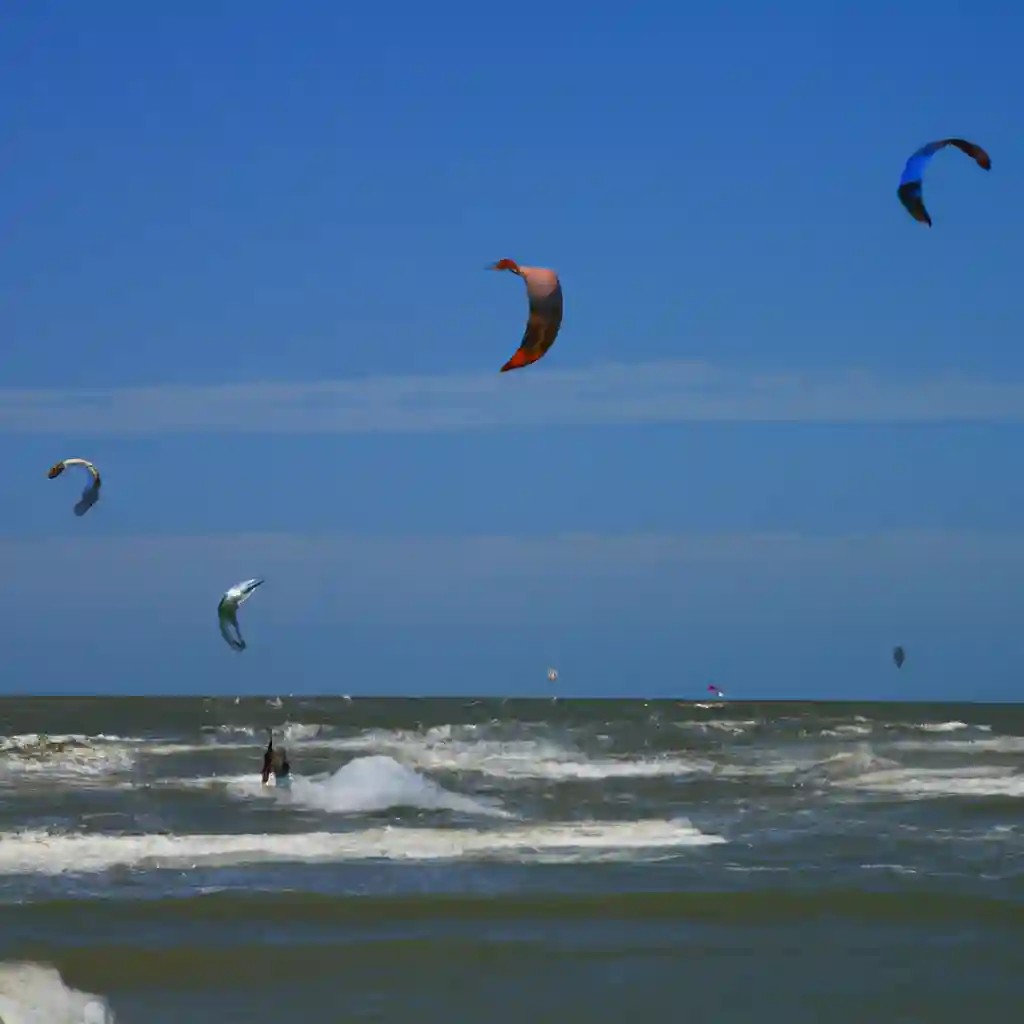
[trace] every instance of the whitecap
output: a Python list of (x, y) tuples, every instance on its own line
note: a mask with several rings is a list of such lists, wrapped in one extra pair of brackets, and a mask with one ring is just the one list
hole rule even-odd
[(59, 972), (51, 965), (29, 962), (0, 962), (0, 1020), (5, 1024), (114, 1024), (115, 1018), (110, 1006), (103, 997), (71, 988), (64, 984)]
[(976, 797), (1024, 797), (1024, 776), (1010, 768), (988, 767), (949, 769), (898, 768), (868, 772), (857, 777), (838, 782), (839, 787), (871, 791), (910, 798), (963, 796)]
[(43, 734), (32, 733), (0, 737), (0, 776), (44, 776), (50, 778), (78, 779), (126, 772), (134, 766), (134, 755), (128, 745), (130, 741), (117, 737), (98, 736), (94, 737), (78, 734)]
[(258, 863), (328, 863), (371, 860), (414, 861), (497, 861), (513, 863), (579, 863), (610, 860), (631, 860), (644, 853), (724, 844), (724, 837), (699, 831), (685, 818), (615, 822), (600, 821), (507, 826), (496, 829), (474, 829), (386, 827), (348, 832), (315, 832), (295, 834), (174, 835), (154, 834), (141, 836), (68, 834), (55, 836), (45, 832), (6, 833), (0, 836), (0, 875), (40, 874), (49, 875), (104, 872), (115, 867), (145, 869), (233, 866)]

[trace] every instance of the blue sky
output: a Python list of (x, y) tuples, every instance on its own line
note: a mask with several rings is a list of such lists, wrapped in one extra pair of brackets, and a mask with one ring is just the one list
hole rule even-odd
[[(0, 445), (0, 590), (7, 692), (548, 693), (548, 664), (555, 664), (562, 694), (699, 695), (711, 680), (736, 697), (1017, 699), (1022, 665), (1024, 347), (1018, 342), (1021, 167), (1019, 47), (1024, 8), (1008, 3), (853, 4), (543, 5), (182, 2), (163, 6), (104, 0), (87, 5), (25, 0), (11, 4), (0, 32), (3, 230), (0, 252)], [(561, 336), (542, 362), (518, 372), (496, 373), (520, 341), (526, 303), (520, 280), (481, 269), (501, 257), (559, 270), (567, 305)], [(917, 145), (952, 134), (978, 141), (993, 155), (989, 174), (952, 149), (934, 158), (924, 190), (935, 228), (913, 223), (894, 196), (902, 164)], [(224, 588), (251, 575), (268, 581), (241, 613), (249, 650), (235, 655), (218, 636), (214, 608)], [(71, 514), (80, 481), (44, 477), (54, 460), (92, 457), (104, 472), (103, 500), (80, 521)], [(895, 642), (909, 651), (901, 673), (888, 660)]]

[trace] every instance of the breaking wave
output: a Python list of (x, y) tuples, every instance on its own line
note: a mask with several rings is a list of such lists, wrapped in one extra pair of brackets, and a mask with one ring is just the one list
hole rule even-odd
[(513, 816), (495, 803), (453, 792), (388, 756), (378, 755), (354, 759), (330, 775), (319, 778), (294, 777), (290, 790), (265, 789), (256, 778), (249, 777), (233, 781), (229, 787), (235, 795), (248, 797), (266, 795), (311, 809), (340, 814), (362, 814), (400, 808), (413, 808), (423, 810), (445, 810), (459, 813), (508, 818)]
[(0, 962), (0, 1020), (5, 1024), (114, 1024), (115, 1016), (104, 997), (67, 987), (57, 970), (49, 965), (30, 962)]
[(723, 836), (702, 833), (684, 818), (623, 822), (556, 823), (545, 825), (518, 825), (492, 829), (474, 829), (385, 827), (348, 832), (315, 832), (295, 834), (192, 835), (55, 835), (41, 830), (4, 834), (0, 843), (0, 875), (42, 874), (47, 875), (96, 873), (118, 868), (143, 870), (233, 866), (262, 863), (326, 863), (365, 860), (419, 861), (484, 860), (524, 863), (572, 863), (632, 859), (644, 851), (655, 853), (725, 843)]
[(0, 781), (35, 776), (54, 778), (79, 779), (127, 772), (135, 765), (135, 757), (132, 747), (144, 741), (107, 736), (89, 736), (73, 734), (54, 735), (28, 733), (0, 738)]

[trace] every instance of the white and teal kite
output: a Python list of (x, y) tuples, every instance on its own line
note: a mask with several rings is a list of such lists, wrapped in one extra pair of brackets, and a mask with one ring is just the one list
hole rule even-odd
[(54, 479), (62, 474), (68, 468), (74, 466), (82, 466), (90, 474), (90, 480), (73, 510), (76, 516), (81, 517), (99, 500), (101, 484), (102, 483), (99, 471), (93, 463), (83, 458), (67, 458), (53, 465), (47, 473), (49, 479)]
[[(218, 612), (220, 631), (225, 641), (236, 651), (241, 651), (246, 648), (246, 644), (241, 634), (237, 619), (238, 609), (264, 581), (260, 579), (250, 579), (235, 585), (225, 592), (218, 605)], [(233, 628), (235, 635), (230, 634)]]

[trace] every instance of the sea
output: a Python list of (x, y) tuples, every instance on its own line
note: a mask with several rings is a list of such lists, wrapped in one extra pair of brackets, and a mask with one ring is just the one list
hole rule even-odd
[[(627, 700), (282, 698), (12, 698), (0, 700), (0, 1020), (5, 1024), (190, 1024), (373, 1021), (457, 1024), (819, 1022), (1006, 1022), (1024, 1013), (1024, 711), (1021, 705), (692, 702)], [(289, 754), (292, 788), (262, 787), (259, 776), (268, 729)]]

